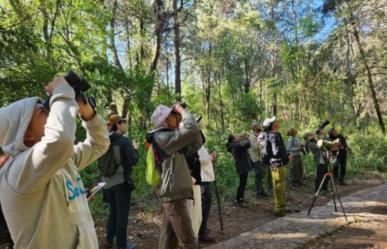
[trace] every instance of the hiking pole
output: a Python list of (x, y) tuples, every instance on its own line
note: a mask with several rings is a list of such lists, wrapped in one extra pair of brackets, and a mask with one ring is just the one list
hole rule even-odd
[(214, 188), (217, 202), (218, 210), (218, 216), (220, 225), (220, 229), (222, 233), (223, 231), (223, 221), (221, 209), (221, 204), (218, 190), (216, 182), (216, 180), (214, 180)]

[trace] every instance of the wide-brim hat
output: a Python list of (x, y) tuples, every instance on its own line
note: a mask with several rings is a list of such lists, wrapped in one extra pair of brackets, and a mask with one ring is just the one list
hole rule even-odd
[(158, 105), (152, 114), (151, 117), (151, 121), (156, 129), (162, 127), (167, 118), (172, 111), (173, 109), (164, 105)]

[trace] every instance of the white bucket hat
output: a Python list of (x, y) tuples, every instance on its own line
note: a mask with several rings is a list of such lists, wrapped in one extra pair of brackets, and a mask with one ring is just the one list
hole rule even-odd
[(173, 109), (164, 105), (159, 105), (154, 111), (151, 116), (151, 121), (155, 127), (156, 128), (160, 128), (163, 124), (171, 112), (172, 110)]
[(266, 118), (263, 123), (262, 125), (264, 128), (268, 128), (276, 119), (276, 117), (274, 116), (271, 118)]

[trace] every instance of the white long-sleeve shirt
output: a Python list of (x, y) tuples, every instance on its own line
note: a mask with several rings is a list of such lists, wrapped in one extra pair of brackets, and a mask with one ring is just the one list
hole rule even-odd
[(199, 150), (198, 152), (201, 169), (201, 178), (202, 182), (211, 182), (215, 181), (215, 176), (213, 167), (212, 158), (208, 151), (202, 146)]

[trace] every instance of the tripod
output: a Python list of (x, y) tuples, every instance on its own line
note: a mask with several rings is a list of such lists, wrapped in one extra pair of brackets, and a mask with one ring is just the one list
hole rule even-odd
[(337, 189), (333, 179), (332, 173), (329, 171), (326, 173), (325, 173), (323, 178), (316, 193), (315, 194), (312, 203), (310, 207), (307, 215), (309, 216), (314, 205), (319, 195), (321, 189), (325, 181), (328, 180), (332, 191), (332, 197), (334, 205), (334, 209), (336, 213), (338, 211), (335, 198), (336, 196), (339, 202), (346, 221), (348, 224), (348, 221), (347, 216), (340, 198), (339, 194), (337, 193)]

